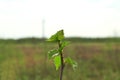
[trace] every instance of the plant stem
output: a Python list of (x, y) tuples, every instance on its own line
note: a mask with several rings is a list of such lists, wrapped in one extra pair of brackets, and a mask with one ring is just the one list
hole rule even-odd
[[(63, 52), (61, 50), (60, 52), (61, 63), (60, 72), (60, 80), (62, 80), (64, 67), (64, 63), (63, 56)], [(61, 48), (61, 43), (62, 42), (58, 41), (59, 49)]]

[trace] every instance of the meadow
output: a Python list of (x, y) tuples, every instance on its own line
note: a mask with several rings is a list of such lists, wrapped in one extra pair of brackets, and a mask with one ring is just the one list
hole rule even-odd
[[(48, 51), (54, 48), (55, 48), (59, 47), (54, 43), (50, 43), (46, 42), (43, 40), (34, 39), (30, 40), (31, 39), (28, 39), (24, 40), (10, 40), (4, 41), (6, 40), (0, 40), (0, 80), (58, 80), (58, 75), (59, 73), (55, 70), (55, 66), (53, 65), (52, 61), (48, 59), (47, 54)], [(64, 56), (68, 56), (68, 55), (74, 59), (78, 64), (78, 66), (75, 71), (68, 65), (66, 65), (65, 70), (63, 76), (63, 80), (120, 80), (120, 40), (118, 39), (107, 39), (103, 40), (101, 39), (97, 40), (87, 39), (89, 40), (83, 39), (80, 40), (76, 39), (67, 39), (71, 41), (71, 44), (64, 49)]]

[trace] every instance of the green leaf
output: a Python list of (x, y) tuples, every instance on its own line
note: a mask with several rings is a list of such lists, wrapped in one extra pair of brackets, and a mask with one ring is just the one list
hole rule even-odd
[(55, 34), (51, 36), (47, 41), (58, 41), (57, 36), (56, 34)]
[(66, 47), (70, 42), (66, 41), (65, 41), (61, 41), (61, 46), (58, 50), (60, 54), (65, 46)]
[(68, 45), (69, 45), (70, 42), (68, 41), (63, 41), (61, 44), (63, 45), (61, 47), (62, 49)]
[(64, 39), (64, 32), (65, 31), (61, 30), (59, 31), (50, 37), (47, 41), (59, 41)]
[(54, 64), (56, 68), (57, 71), (61, 65), (61, 60), (60, 56), (55, 56), (54, 60)]
[(62, 30), (58, 31), (57, 34), (58, 40), (63, 40), (64, 38), (64, 31)]
[(57, 49), (53, 49), (55, 50), (50, 50), (48, 53), (48, 57), (49, 59), (53, 57), (58, 55), (59, 53)]
[(69, 57), (65, 59), (65, 63), (67, 63), (71, 65), (74, 70), (75, 70), (77, 66), (77, 62), (73, 60)]

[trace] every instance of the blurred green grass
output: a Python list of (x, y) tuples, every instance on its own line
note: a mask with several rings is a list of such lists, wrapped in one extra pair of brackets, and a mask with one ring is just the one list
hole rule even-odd
[[(13, 43), (9, 42), (9, 43), (4, 42), (3, 44), (1, 41), (0, 50), (0, 80), (58, 80), (58, 74), (59, 74), (55, 69), (55, 67), (51, 61), (52, 60), (48, 60), (47, 56), (47, 52), (52, 49), (57, 47), (58, 46), (54, 43), (46, 43), (41, 41), (38, 43), (30, 43), (32, 42), (27, 43), (21, 42), (23, 43), (16, 42), (18, 43)], [(64, 73), (63, 80), (120, 80), (120, 42), (98, 42), (94, 41), (86, 42), (82, 42), (76, 41), (78, 42), (71, 42), (71, 44), (67, 47), (64, 50), (65, 57), (69, 56), (76, 60), (78, 62), (78, 66), (76, 70), (74, 72), (72, 69), (69, 65), (66, 65)]]

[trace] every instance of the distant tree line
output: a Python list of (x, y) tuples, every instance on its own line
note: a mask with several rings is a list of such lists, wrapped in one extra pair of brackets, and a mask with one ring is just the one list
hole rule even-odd
[[(86, 38), (74, 37), (70, 37), (65, 39), (71, 42), (120, 42), (120, 38)], [(47, 40), (44, 38), (45, 39), (41, 38), (35, 38), (31, 37), (33, 38), (28, 38), (14, 39), (0, 39), (0, 43), (35, 43), (36, 44), (37, 43), (44, 42)]]

